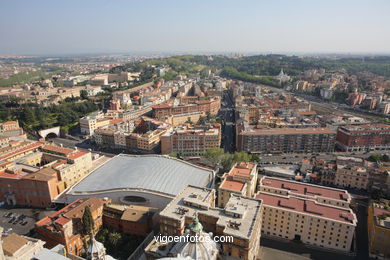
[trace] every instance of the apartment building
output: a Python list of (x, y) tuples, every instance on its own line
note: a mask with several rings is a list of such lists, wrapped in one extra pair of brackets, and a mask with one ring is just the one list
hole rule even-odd
[[(215, 235), (222, 236), (233, 236), (233, 241), (221, 243), (222, 258), (231, 259), (256, 259), (259, 253), (260, 245), (260, 238), (262, 208), (262, 202), (257, 199), (240, 196), (233, 194), (230, 198), (225, 208), (214, 208), (215, 194), (215, 190), (196, 187), (194, 186), (187, 186), (168, 204), (164, 210), (160, 212), (160, 231), (162, 235), (183, 235), (187, 227), (191, 228), (191, 224), (195, 222), (198, 228), (207, 232), (211, 232)], [(166, 245), (166, 251), (159, 250), (159, 243), (154, 240), (145, 248), (147, 259), (155, 259), (167, 256), (175, 245)], [(213, 258), (204, 258), (207, 259), (215, 259)]]
[(162, 120), (176, 127), (184, 124), (189, 121), (195, 123), (197, 123), (202, 116), (206, 116), (206, 114), (204, 112), (200, 111), (199, 112), (195, 112), (183, 114), (181, 114), (169, 115), (167, 116)]
[(388, 259), (390, 256), (390, 205), (388, 200), (382, 200), (378, 202), (374, 202), (369, 206), (368, 211), (368, 230), (369, 250), (369, 254), (371, 258), (378, 259)]
[(259, 191), (255, 198), (262, 199), (264, 207), (262, 233), (264, 235), (286, 239), (300, 241), (306, 244), (348, 252), (352, 249), (351, 248), (357, 223), (357, 217), (349, 207), (351, 198), (347, 191), (281, 179), (269, 177), (263, 177), (260, 181)]
[(390, 149), (390, 125), (382, 124), (365, 124), (363, 125), (354, 125), (340, 126), (337, 131), (336, 142), (336, 146), (342, 151), (348, 151), (346, 152), (355, 151), (378, 150), (386, 150)]
[(337, 168), (335, 175), (334, 184), (337, 186), (347, 188), (352, 188), (368, 190), (369, 179), (369, 175), (370, 176), (369, 172), (365, 167), (357, 166), (351, 166), (339, 164), (338, 163)]
[(166, 154), (175, 153), (187, 156), (197, 155), (201, 155), (207, 152), (208, 149), (213, 148), (219, 148), (221, 144), (221, 124), (216, 123), (212, 125), (200, 126), (184, 126), (177, 128), (165, 133), (161, 137), (161, 153)]
[(254, 153), (304, 153), (327, 152), (332, 152), (334, 149), (335, 136), (336, 132), (328, 128), (288, 128), (266, 129), (260, 129), (240, 130), (240, 126), (237, 126), (237, 151), (244, 151)]
[(245, 162), (235, 163), (231, 170), (223, 175), (221, 184), (218, 189), (218, 207), (223, 208), (228, 202), (232, 193), (248, 197), (253, 197), (255, 194), (257, 183), (258, 175), (257, 170), (257, 166), (255, 163)]
[(170, 125), (166, 123), (158, 121), (154, 119), (146, 117), (142, 117), (138, 120), (125, 122), (120, 122), (114, 125), (107, 127), (98, 129), (94, 131), (94, 139), (97, 144), (101, 146), (115, 148), (121, 148), (133, 150), (141, 150), (150, 152), (159, 150), (160, 146), (160, 139), (167, 131), (171, 129)]
[(197, 100), (193, 102), (195, 103), (190, 104), (180, 105), (176, 105), (165, 103), (153, 106), (152, 108), (154, 117), (161, 120), (162, 119), (169, 115), (184, 114), (198, 112), (202, 112), (209, 113), (213, 115), (216, 115), (220, 109), (221, 103), (220, 97), (215, 97), (208, 100)]
[(79, 199), (73, 202), (62, 209), (49, 216), (42, 219), (35, 223), (35, 228), (38, 238), (46, 242), (45, 246), (50, 248), (60, 244), (64, 245), (66, 249), (70, 254), (79, 255), (83, 250), (83, 241), (86, 238), (82, 231), (82, 218), (85, 207), (89, 207), (94, 221), (94, 229), (95, 231), (99, 230), (102, 225), (102, 217), (104, 204), (109, 203), (109, 200), (98, 198), (90, 198), (86, 199)]
[(14, 144), (10, 147), (4, 147), (0, 149), (2, 152), (0, 156), (1, 160), (0, 169), (0, 196), (9, 205), (21, 205), (37, 207), (50, 207), (53, 200), (67, 188), (71, 186), (86, 175), (92, 167), (92, 158), (90, 153), (56, 146), (39, 142), (33, 142), (25, 141), (18, 144)]

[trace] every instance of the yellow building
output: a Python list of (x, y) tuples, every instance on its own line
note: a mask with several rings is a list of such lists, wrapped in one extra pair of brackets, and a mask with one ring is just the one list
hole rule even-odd
[(250, 197), (254, 196), (257, 183), (257, 165), (254, 163), (245, 162), (241, 162), (234, 165), (229, 172), (224, 174), (223, 179), (218, 190), (218, 207), (224, 207), (230, 199), (231, 194), (236, 194), (245, 196)]
[(369, 249), (369, 253), (370, 257), (378, 259), (390, 259), (390, 206), (388, 200), (383, 200), (380, 202), (375, 202), (371, 204), (368, 210), (368, 229)]
[[(193, 186), (187, 186), (168, 204), (164, 210), (160, 212), (160, 233), (163, 235), (183, 235), (186, 229), (194, 220), (195, 216), (197, 216), (205, 231), (214, 233), (213, 235), (233, 238), (221, 244), (221, 249), (222, 259), (257, 259), (259, 254), (263, 207), (261, 201), (257, 199), (236, 195), (232, 195), (224, 208), (214, 208), (215, 190), (202, 188)], [(150, 249), (159, 247), (152, 247), (157, 241), (152, 241), (150, 245), (146, 248), (147, 259), (155, 259), (167, 256), (161, 255), (162, 251), (155, 251)], [(148, 258), (148, 254), (154, 256)]]
[(262, 234), (266, 236), (275, 237), (284, 239), (300, 241), (306, 244), (348, 252), (350, 252), (357, 222), (356, 216), (351, 209), (345, 206), (349, 205), (350, 197), (346, 191), (313, 185), (276, 178), (263, 177), (260, 182), (260, 191), (255, 197), (262, 200), (264, 209), (263, 215)]

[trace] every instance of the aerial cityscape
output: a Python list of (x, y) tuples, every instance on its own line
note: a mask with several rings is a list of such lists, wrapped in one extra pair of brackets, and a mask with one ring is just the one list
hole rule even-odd
[(273, 1), (235, 0), (193, 1), (86, 0), (82, 1), (16, 0), (0, 2), (0, 260), (108, 260), (112, 259), (141, 260), (225, 260), (390, 259), (390, 30), (390, 2), (383, 0)]

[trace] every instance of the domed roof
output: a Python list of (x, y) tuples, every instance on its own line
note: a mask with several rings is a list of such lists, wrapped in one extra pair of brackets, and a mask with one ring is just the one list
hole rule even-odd
[(170, 252), (171, 254), (183, 257), (189, 257), (193, 259), (212, 260), (216, 260), (219, 253), (219, 246), (212, 238), (212, 234), (203, 232), (203, 226), (199, 221), (197, 216), (195, 216), (194, 221), (189, 225), (189, 229), (183, 236), (185, 240), (181, 240), (174, 245)]
[[(201, 231), (197, 238), (198, 238), (197, 242), (192, 242), (191, 238), (189, 238), (189, 241), (181, 241), (177, 243), (173, 247), (170, 252), (174, 255), (185, 257), (190, 257), (191, 259), (214, 260), (216, 260), (219, 252), (219, 246), (212, 238), (210, 234)], [(182, 236), (186, 237), (187, 236), (191, 237), (190, 233), (186, 233)]]

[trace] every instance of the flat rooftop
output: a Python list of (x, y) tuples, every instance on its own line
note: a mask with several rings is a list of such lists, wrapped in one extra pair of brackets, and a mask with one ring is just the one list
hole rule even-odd
[(120, 189), (128, 189), (145, 190), (162, 193), (175, 196), (184, 188), (189, 184), (204, 187), (211, 187), (214, 174), (212, 170), (200, 167), (177, 159), (159, 155), (150, 155), (142, 156), (122, 155), (122, 154), (112, 158), (73, 187), (68, 193), (72, 194), (105, 191)]
[(264, 205), (282, 209), (296, 212), (316, 217), (320, 217), (338, 221), (342, 222), (356, 225), (357, 222), (356, 215), (349, 209), (334, 207), (330, 205), (320, 204), (312, 200), (308, 199), (300, 198), (292, 196), (284, 196), (276, 194), (266, 193), (259, 192), (256, 196), (256, 198), (261, 199)]
[(288, 191), (293, 194), (297, 194), (314, 197), (314, 196), (328, 198), (338, 200), (347, 201), (350, 199), (350, 195), (344, 190), (315, 185), (304, 183), (277, 178), (265, 176), (260, 180), (260, 186), (270, 187)]
[(312, 134), (336, 134), (336, 131), (333, 130), (329, 128), (272, 128), (270, 129), (250, 129), (253, 131), (249, 132), (242, 132), (242, 134), (249, 135), (291, 135)]
[[(224, 209), (211, 207), (214, 196), (214, 190), (191, 186), (187, 186), (184, 190), (169, 203), (164, 210), (160, 211), (160, 216), (181, 221), (185, 218), (193, 219), (197, 212), (199, 216), (204, 215), (212, 218), (217, 219), (216, 225), (222, 227), (224, 235), (230, 235), (248, 240), (252, 236), (254, 223), (261, 215), (261, 210), (262, 202), (255, 198), (251, 198), (233, 194), (230, 198)], [(235, 213), (241, 216), (239, 217), (234, 217)]]

